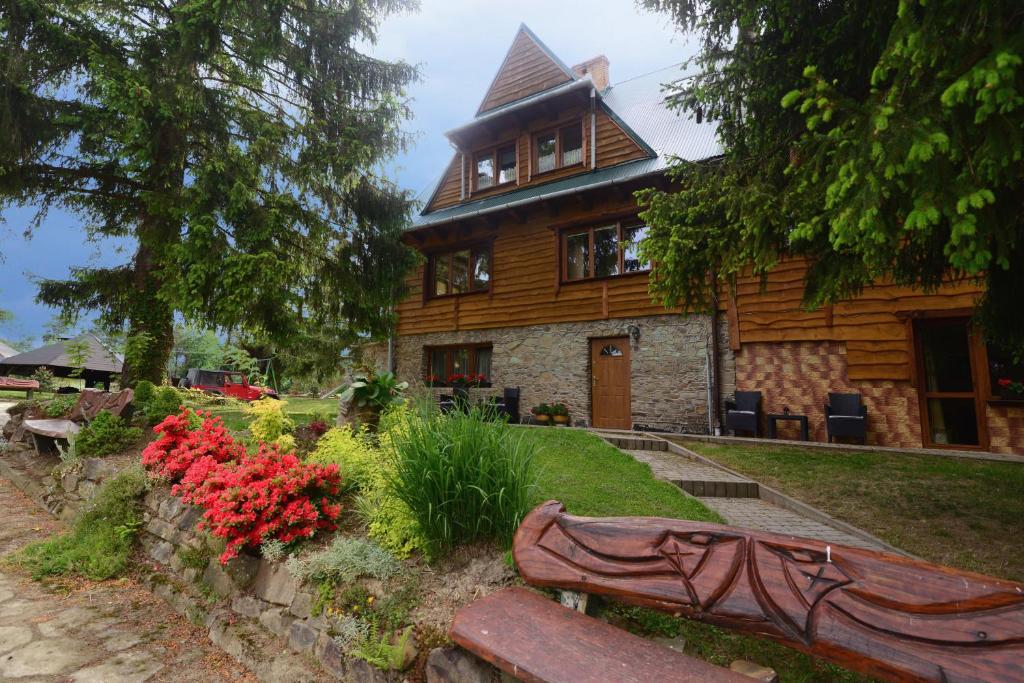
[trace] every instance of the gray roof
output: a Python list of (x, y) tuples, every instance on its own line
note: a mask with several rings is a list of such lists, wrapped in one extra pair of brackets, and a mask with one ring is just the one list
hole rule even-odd
[(0, 340), (0, 359), (16, 355), (20, 353), (12, 347)]
[(609, 87), (600, 96), (606, 111), (622, 125), (626, 132), (634, 135), (651, 154), (650, 158), (599, 169), (506, 193), (464, 203), (415, 216), (411, 230), (496, 211), (509, 206), (524, 205), (552, 197), (576, 193), (664, 172), (675, 157), (685, 161), (699, 161), (719, 156), (722, 151), (718, 142), (716, 124), (705, 120), (701, 123), (666, 106), (663, 86), (684, 77), (677, 64)]
[(85, 369), (100, 372), (121, 373), (123, 361), (113, 352), (104, 346), (94, 334), (86, 333), (80, 335), (73, 340), (64, 340), (50, 344), (0, 360), (0, 371), (5, 366), (35, 367), (40, 366), (73, 369), (79, 367), (73, 363), (67, 352), (67, 345), (72, 341), (84, 340), (89, 346), (86, 358)]

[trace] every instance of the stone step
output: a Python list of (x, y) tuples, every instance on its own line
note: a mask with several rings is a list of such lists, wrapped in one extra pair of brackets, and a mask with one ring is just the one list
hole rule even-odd
[(759, 488), (757, 482), (741, 481), (677, 480), (674, 483), (688, 493), (696, 497), (739, 498), (759, 498)]
[(649, 451), (667, 451), (667, 445), (664, 441), (651, 439), (646, 439), (635, 437), (628, 437), (608, 435), (606, 434), (601, 437), (614, 446), (623, 450), (636, 451), (634, 450)]

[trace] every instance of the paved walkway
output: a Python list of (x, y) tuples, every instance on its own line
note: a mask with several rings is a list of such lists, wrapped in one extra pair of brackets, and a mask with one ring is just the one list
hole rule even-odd
[[(253, 681), (257, 680), (207, 639), (205, 630), (194, 626), (161, 601), (130, 579), (101, 582), (64, 580), (48, 585), (37, 583), (8, 566), (0, 565), (0, 680), (33, 683), (53, 682), (104, 683)], [(4, 554), (59, 531), (64, 527), (7, 481), (0, 477), (0, 553)]]
[[(763, 531), (813, 538), (835, 543), (884, 551), (883, 547), (842, 530), (757, 498), (735, 497), (699, 496), (702, 503), (719, 513), (730, 525)], [(720, 469), (669, 451), (639, 450), (624, 450), (638, 460), (649, 464), (655, 477), (679, 485), (683, 482), (749, 482), (750, 480)]]

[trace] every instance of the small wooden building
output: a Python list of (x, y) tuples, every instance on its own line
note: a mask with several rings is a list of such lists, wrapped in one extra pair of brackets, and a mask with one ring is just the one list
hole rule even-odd
[[(73, 339), (62, 340), (22, 353), (0, 359), (0, 375), (12, 375), (29, 376), (42, 366), (49, 369), (55, 377), (76, 377), (83, 379), (87, 388), (101, 384), (109, 391), (113, 375), (121, 373), (124, 360), (109, 349), (93, 334), (85, 333)], [(69, 345), (75, 342), (85, 342), (84, 363), (79, 364), (69, 351)]]

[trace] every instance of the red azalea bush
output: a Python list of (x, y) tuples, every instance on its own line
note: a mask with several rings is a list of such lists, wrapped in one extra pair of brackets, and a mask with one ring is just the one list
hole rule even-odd
[(184, 502), (200, 505), (206, 509), (199, 527), (227, 540), (226, 548), (219, 558), (222, 564), (235, 557), (243, 547), (257, 547), (267, 540), (274, 539), (287, 543), (296, 539), (312, 537), (318, 530), (334, 530), (341, 506), (330, 502), (330, 498), (340, 493), (341, 478), (336, 464), (324, 466), (303, 463), (292, 453), (281, 453), (274, 447), (261, 445), (258, 452), (235, 461), (220, 463), (209, 457), (198, 459), (171, 491), (182, 496)]
[(332, 530), (342, 508), (329, 500), (340, 493), (341, 479), (336, 465), (303, 464), (293, 453), (281, 453), (277, 448), (261, 444), (256, 454), (249, 454), (243, 445), (235, 442), (218, 416), (183, 408), (179, 414), (169, 416), (153, 429), (160, 437), (144, 448), (142, 463), (153, 476), (165, 478), (173, 482), (172, 493), (181, 496), (184, 502), (201, 506), (206, 510), (198, 527), (227, 540), (226, 549), (219, 558), (222, 564), (235, 557), (243, 547), (257, 547), (267, 540), (276, 539), (285, 543), (314, 535), (320, 529)]
[[(179, 414), (168, 416), (152, 429), (160, 437), (147, 445), (142, 454), (142, 464), (154, 476), (177, 483), (198, 459), (208, 458), (217, 463), (237, 459), (245, 453), (243, 447), (236, 443), (224, 426), (221, 418), (202, 411), (193, 412), (183, 407)], [(200, 419), (198, 429), (193, 424)]]

